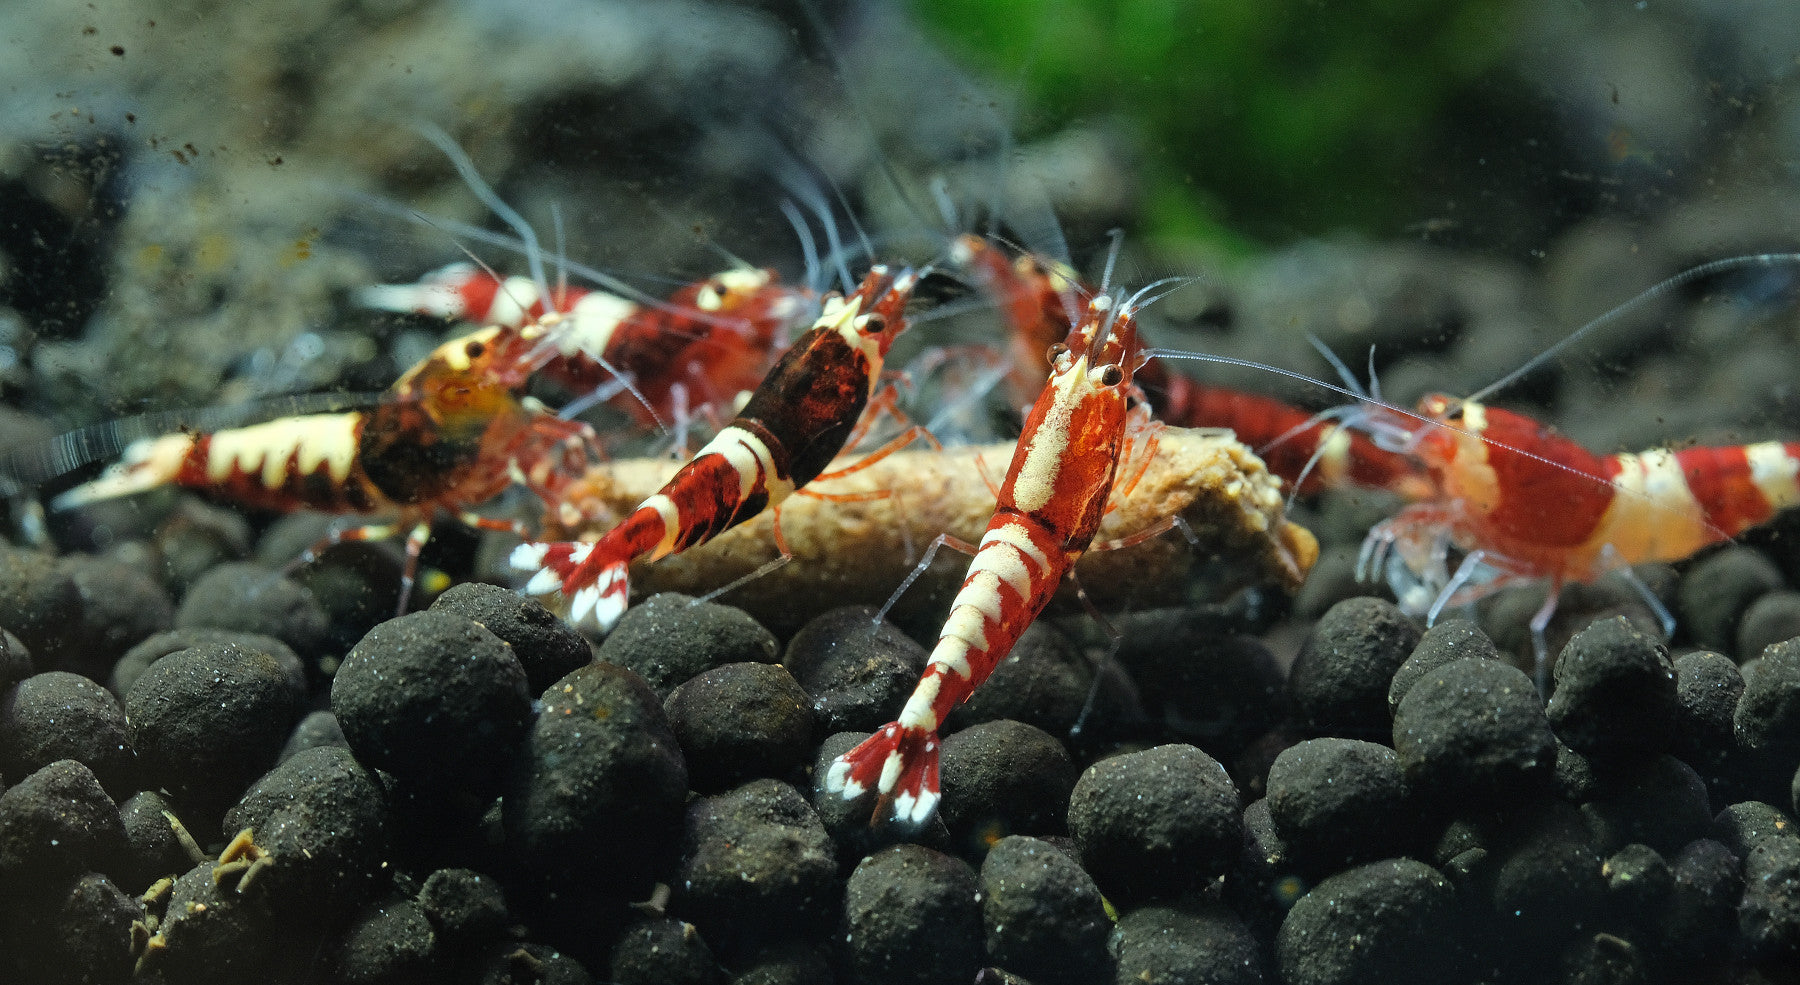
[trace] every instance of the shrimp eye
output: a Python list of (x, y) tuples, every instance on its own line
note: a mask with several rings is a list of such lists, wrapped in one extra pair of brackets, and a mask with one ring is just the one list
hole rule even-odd
[(1069, 351), (1067, 346), (1062, 343), (1055, 343), (1049, 347), (1046, 353), (1046, 361), (1053, 365), (1057, 364)]
[(873, 335), (883, 333), (886, 328), (885, 318), (877, 313), (870, 313), (859, 329), (865, 334)]
[(1106, 387), (1113, 387), (1119, 385), (1124, 379), (1123, 370), (1117, 365), (1107, 365), (1101, 368), (1099, 375), (1099, 384)]
[(485, 351), (485, 344), (479, 341), (469, 341), (465, 347), (465, 352), (468, 358), (473, 359), (477, 359), (484, 355)]

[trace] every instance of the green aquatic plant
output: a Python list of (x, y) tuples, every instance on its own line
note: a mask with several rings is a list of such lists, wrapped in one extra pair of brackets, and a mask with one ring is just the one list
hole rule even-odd
[(1230, 240), (1224, 228), (1262, 239), (1350, 227), (1387, 232), (1424, 167), (1431, 124), (1479, 75), (1495, 66), (1508, 47), (1516, 0), (1363, 0), (1337, 5), (1305, 0), (999, 0), (917, 0), (917, 10), (941, 41), (997, 76), (1022, 80), (1027, 132), (1082, 118), (1112, 116), (1130, 122), (1146, 157), (1146, 226), (1154, 236)]

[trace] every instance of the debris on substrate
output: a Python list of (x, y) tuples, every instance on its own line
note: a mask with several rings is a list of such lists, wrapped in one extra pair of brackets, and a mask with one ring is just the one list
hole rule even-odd
[[(1094, 542), (1123, 540), (1170, 516), (1182, 520), (1193, 540), (1172, 533), (1116, 550), (1089, 550), (1076, 565), (1076, 574), (1093, 603), (1104, 612), (1181, 603), (1199, 578), (1215, 598), (1245, 584), (1272, 584), (1289, 591), (1298, 588), (1319, 554), (1313, 534), (1285, 518), (1282, 484), (1248, 448), (1223, 431), (1164, 428), (1136, 446), (1137, 457), (1121, 464), (1119, 486)], [(856, 599), (881, 600), (911, 573), (918, 557), (939, 533), (977, 544), (994, 510), (994, 494), (982, 477), (998, 483), (1013, 452), (1011, 444), (902, 451), (817, 487), (830, 500), (800, 495), (787, 500), (780, 511), (781, 528), (794, 560), (732, 591), (728, 600), (778, 631), (791, 632), (815, 616)], [(701, 595), (750, 574), (772, 559), (774, 513), (767, 512), (707, 542), (659, 562), (634, 565), (632, 577), (635, 590)], [(584, 516), (599, 520), (553, 527), (550, 536), (596, 537), (659, 489), (682, 464), (665, 459), (633, 459), (596, 465), (569, 493), (570, 502)], [(941, 612), (967, 568), (953, 551), (944, 551), (892, 610), (897, 622)], [(1063, 609), (1079, 611), (1073, 587), (1066, 584), (1057, 597)], [(836, 468), (857, 462), (855, 454), (839, 459)]]

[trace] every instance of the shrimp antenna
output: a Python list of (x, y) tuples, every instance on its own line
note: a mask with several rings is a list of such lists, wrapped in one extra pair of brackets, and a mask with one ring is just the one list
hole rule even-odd
[(1122, 248), (1124, 233), (1123, 228), (1114, 228), (1106, 234), (1111, 241), (1100, 287), (1101, 292), (1105, 292), (1108, 288), (1118, 259)]
[(414, 129), (439, 149), (451, 162), (468, 187), (486, 207), (510, 226), (523, 244), (527, 261), (533, 280), (548, 303), (549, 285), (544, 268), (542, 251), (535, 230), (515, 209), (505, 202), (481, 176), (466, 153), (443, 129), (428, 121), (418, 121), (413, 124)]
[(820, 285), (822, 273), (820, 256), (817, 251), (817, 244), (810, 227), (794, 202), (790, 199), (783, 199), (779, 204), (780, 209), (795, 231), (800, 242), (804, 267), (804, 282), (808, 285)]
[(370, 407), (392, 398), (390, 393), (315, 393), (270, 398), (228, 406), (152, 412), (86, 426), (49, 438), (0, 451), (0, 476), (33, 487), (94, 462), (117, 455), (136, 440), (164, 435), (182, 429), (211, 432), (292, 415), (335, 412)]
[(846, 253), (830, 205), (814, 182), (804, 178), (801, 164), (778, 141), (770, 140), (772, 151), (781, 157), (780, 163), (774, 170), (774, 176), (791, 197), (806, 207), (821, 224), (829, 251), (828, 259), (835, 267), (844, 292), (854, 290), (854, 283), (845, 260)]
[(1588, 322), (1516, 369), (1474, 394), (1462, 399), (1466, 402), (1479, 402), (1531, 372), (1565, 348), (1591, 331), (1622, 316), (1679, 287), (1717, 274), (1750, 268), (1800, 264), (1800, 252), (1754, 254), (1713, 260), (1674, 274)]

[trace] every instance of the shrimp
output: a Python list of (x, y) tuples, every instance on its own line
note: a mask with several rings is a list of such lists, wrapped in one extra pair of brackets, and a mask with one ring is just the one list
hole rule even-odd
[(382, 401), (368, 409), (285, 417), (257, 425), (211, 432), (185, 432), (134, 442), (104, 476), (60, 495), (51, 505), (60, 509), (173, 485), (210, 493), (246, 506), (283, 511), (307, 508), (329, 513), (388, 513), (397, 516), (393, 523), (341, 531), (328, 541), (374, 539), (407, 529), (407, 562), (400, 595), (404, 606), (433, 517), (443, 510), (476, 527), (514, 529), (512, 524), (478, 518), (467, 509), (496, 496), (516, 480), (550, 503), (560, 502), (563, 488), (584, 469), (594, 434), (583, 424), (563, 420), (518, 395), (532, 367), (531, 345), (508, 330), (489, 326), (445, 343), (400, 378)]
[[(872, 790), (878, 793), (877, 812), (891, 803), (895, 819), (921, 825), (933, 815), (940, 797), (938, 728), (945, 716), (987, 678), (1045, 606), (1095, 536), (1122, 461), (1134, 441), (1156, 442), (1147, 414), (1133, 403), (1132, 375), (1142, 358), (1134, 322), (1142, 292), (1121, 304), (1112, 294), (1092, 298), (1083, 320), (1051, 354), (1051, 372), (1026, 421), (988, 525), (921, 680), (898, 718), (832, 762), (824, 780), (826, 789), (852, 800)], [(1172, 524), (1164, 522), (1134, 536), (1141, 539), (1160, 534)]]
[[(1136, 379), (1158, 421), (1176, 428), (1229, 428), (1263, 457), (1270, 468), (1301, 496), (1344, 485), (1390, 490), (1412, 499), (1424, 498), (1430, 491), (1419, 462), (1406, 454), (1382, 448), (1367, 435), (1269, 397), (1208, 385), (1167, 369), (1154, 360), (1138, 368)], [(1041, 378), (1048, 368), (1041, 353), (1073, 328), (1079, 298), (1094, 296), (1069, 267), (1029, 252), (1010, 258), (997, 245), (983, 237), (965, 235), (956, 239), (951, 257), (995, 298), (1010, 328), (1011, 381), (1028, 376)], [(1027, 403), (1031, 393), (1016, 402)]]
[(633, 382), (637, 393), (620, 405), (648, 428), (670, 419), (682, 427), (691, 413), (721, 419), (741, 393), (755, 388), (786, 344), (794, 326), (815, 311), (815, 294), (808, 288), (782, 284), (771, 269), (733, 269), (679, 288), (664, 304), (642, 304), (604, 291), (565, 286), (543, 291), (531, 277), (502, 278), (464, 262), (431, 273), (415, 285), (376, 285), (362, 290), (359, 301), (367, 307), (451, 318), (518, 331), (527, 340), (547, 339), (556, 351), (539, 373), (579, 393), (599, 391), (609, 397), (621, 394), (620, 376)]
[[(530, 595), (559, 592), (570, 599), (570, 621), (602, 632), (610, 629), (627, 608), (629, 563), (641, 556), (654, 560), (685, 550), (768, 509), (774, 509), (810, 481), (840, 475), (823, 470), (847, 444), (854, 445), (866, 407), (891, 407), (891, 390), (878, 391), (884, 359), (892, 343), (905, 326), (904, 309), (922, 276), (909, 269), (896, 274), (877, 264), (849, 297), (829, 296), (815, 325), (779, 360), (739, 414), (662, 487), (596, 543), (525, 543), (513, 552), (513, 566), (537, 571), (525, 588)], [(864, 459), (865, 464), (896, 450), (919, 433), (911, 428)], [(775, 529), (780, 563), (790, 557), (777, 522)]]
[[(1420, 401), (1412, 452), (1424, 462), (1440, 492), (1436, 498), (1410, 506), (1372, 529), (1364, 542), (1358, 568), (1363, 577), (1385, 572), (1407, 612), (1434, 620), (1445, 607), (1462, 605), (1522, 581), (1549, 580), (1548, 598), (1529, 623), (1540, 666), (1547, 657), (1545, 633), (1563, 583), (1589, 581), (1632, 564), (1675, 561), (1769, 520), (1777, 511), (1800, 503), (1800, 442), (1777, 442), (1599, 456), (1523, 414), (1434, 393)], [(1670, 634), (1675, 626), (1665, 607), (1640, 584), (1640, 590)], [(1446, 575), (1450, 547), (1465, 554), (1455, 573)]]

